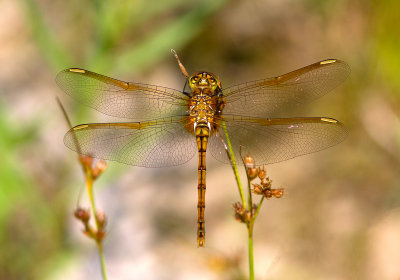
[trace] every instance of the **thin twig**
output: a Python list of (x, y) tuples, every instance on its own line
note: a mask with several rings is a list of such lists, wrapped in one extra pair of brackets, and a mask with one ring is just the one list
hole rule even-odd
[[(61, 110), (66, 121), (68, 125), (69, 129), (72, 129), (72, 125), (64, 107), (61, 102), (59, 98), (57, 97), (56, 96), (56, 100)], [(81, 154), (81, 151), (80, 146), (76, 137), (75, 133), (72, 133), (76, 150), (79, 153), (77, 154)]]

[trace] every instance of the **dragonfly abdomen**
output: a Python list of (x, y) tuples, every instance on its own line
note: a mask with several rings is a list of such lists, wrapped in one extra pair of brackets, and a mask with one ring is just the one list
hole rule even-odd
[(204, 247), (205, 239), (205, 202), (206, 180), (206, 152), (210, 130), (207, 124), (200, 123), (196, 126), (195, 131), (196, 138), (198, 149), (199, 156), (198, 173), (198, 202), (197, 209), (198, 207), (197, 235), (197, 239), (198, 247)]

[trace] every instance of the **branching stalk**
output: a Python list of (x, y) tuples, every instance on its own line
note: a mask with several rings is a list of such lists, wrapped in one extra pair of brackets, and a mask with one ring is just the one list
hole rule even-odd
[[(226, 151), (236, 178), (242, 203), (237, 202), (233, 204), (235, 212), (235, 218), (239, 221), (246, 224), (248, 235), (248, 250), (249, 272), (249, 280), (255, 280), (254, 265), (253, 238), (253, 230), (255, 221), (258, 216), (260, 209), (265, 198), (281, 198), (284, 194), (284, 189), (280, 188), (276, 189), (271, 187), (271, 180), (266, 175), (265, 168), (256, 167), (254, 158), (249, 153), (247, 156), (243, 156), (240, 149), (240, 155), (246, 170), (247, 180), (248, 201), (247, 208), (246, 205), (243, 190), (238, 173), (237, 166), (232, 147), (225, 123), (222, 120), (222, 127), (224, 131), (225, 137), (227, 143), (225, 143), (224, 138), (217, 131), (217, 134), (221, 139)], [(253, 194), (261, 195), (259, 203), (253, 205)], [(260, 179), (259, 183), (252, 183), (256, 178)]]
[[(227, 142), (227, 146), (223, 141), (229, 158), (231, 163), (232, 168), (234, 172), (235, 176), (237, 182), (240, 195), (244, 209), (247, 209), (242, 186), (238, 172), (236, 163), (232, 147), (228, 133), (226, 127), (225, 122), (222, 122), (222, 126), (224, 131)], [(247, 223), (248, 237), (248, 248), (249, 270), (249, 279), (254, 280), (254, 264), (253, 241), (253, 228), (255, 216), (259, 213), (257, 211), (254, 217), (250, 214), (250, 219)], [(250, 186), (250, 180), (248, 180), (248, 197), (250, 213), (252, 213), (252, 196)], [(221, 138), (222, 142), (223, 140), (222, 136)]]
[[(102, 241), (105, 235), (104, 229), (105, 223), (105, 215), (103, 214), (102, 222), (99, 219), (98, 213), (95, 206), (95, 202), (93, 190), (93, 183), (104, 171), (106, 167), (105, 162), (97, 162), (98, 164), (93, 167), (92, 165), (94, 159), (88, 156), (83, 156), (79, 155), (78, 158), (80, 164), (83, 170), (88, 194), (90, 201), (91, 207), (91, 211), (95, 220), (96, 230), (93, 230), (89, 223), (90, 213), (83, 209), (78, 206), (75, 212), (75, 217), (81, 220), (84, 224), (85, 228), (84, 232), (91, 238), (95, 240), (98, 250), (102, 275), (103, 280), (107, 280), (106, 268), (103, 248)], [(59, 106), (70, 129), (72, 128), (72, 126), (68, 116), (60, 100), (57, 97), (57, 102)], [(80, 155), (80, 148), (79, 143), (77, 139), (74, 134), (74, 141)]]

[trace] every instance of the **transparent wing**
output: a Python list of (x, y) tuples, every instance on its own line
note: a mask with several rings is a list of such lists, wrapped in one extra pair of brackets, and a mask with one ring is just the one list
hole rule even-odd
[(259, 117), (273, 117), (278, 112), (285, 108), (295, 105), (309, 102), (327, 93), (340, 84), (347, 78), (350, 72), (350, 67), (344, 62), (339, 60), (331, 59), (315, 63), (281, 76), (245, 83), (224, 89), (223, 93), (226, 98), (226, 103), (223, 114), (243, 115)]
[(185, 115), (189, 98), (179, 91), (159, 86), (134, 83), (130, 83), (118, 80), (89, 71), (75, 68), (62, 70), (57, 76), (56, 81), (60, 88), (76, 100), (103, 113), (111, 116), (141, 120), (160, 118), (178, 115)]
[(145, 167), (160, 167), (180, 165), (190, 160), (197, 152), (195, 137), (188, 132), (180, 121), (175, 122), (159, 120), (160, 121), (129, 123), (98, 123), (79, 125), (69, 130), (64, 137), (64, 142), (67, 147), (79, 153), (97, 158), (116, 161), (127, 164)]
[[(347, 134), (347, 131), (343, 124), (336, 120), (329, 118), (305, 118), (271, 119), (252, 118), (229, 116), (224, 118), (226, 119), (226, 126), (237, 163), (241, 164), (240, 149), (241, 146), (253, 156), (257, 165), (274, 163), (284, 161), (299, 156), (319, 151), (337, 144), (344, 140)], [(229, 163), (225, 150), (220, 138), (215, 135), (210, 140), (209, 145), (209, 149), (214, 157), (218, 160), (227, 163)], [(226, 144), (227, 140), (222, 127), (219, 130)]]

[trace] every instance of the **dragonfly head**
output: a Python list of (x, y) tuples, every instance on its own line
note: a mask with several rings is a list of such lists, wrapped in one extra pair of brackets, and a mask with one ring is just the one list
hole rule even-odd
[(207, 72), (202, 71), (200, 72), (195, 73), (191, 76), (190, 76), (188, 80), (190, 88), (193, 90), (197, 88), (203, 89), (208, 88), (212, 90), (212, 92), (217, 92), (221, 90), (221, 84), (214, 74)]

